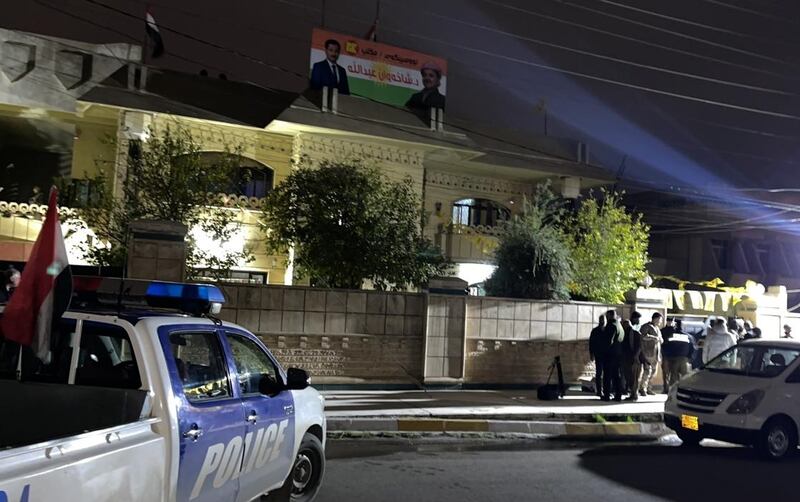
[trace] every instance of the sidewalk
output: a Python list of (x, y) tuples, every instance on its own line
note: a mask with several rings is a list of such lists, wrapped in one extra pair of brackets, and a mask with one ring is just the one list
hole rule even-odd
[(540, 436), (593, 436), (658, 437), (669, 432), (662, 425), (665, 395), (643, 397), (639, 402), (603, 402), (598, 397), (574, 392), (557, 401), (537, 401), (535, 391), (327, 391), (322, 393), (325, 397), (329, 431), (333, 434), (367, 434), (388, 433), (392, 434), (461, 433), (525, 434)]

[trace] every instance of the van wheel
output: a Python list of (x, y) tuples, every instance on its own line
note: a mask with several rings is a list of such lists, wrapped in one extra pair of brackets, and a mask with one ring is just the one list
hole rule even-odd
[(793, 423), (788, 419), (784, 417), (776, 417), (767, 421), (760, 432), (757, 441), (756, 447), (761, 456), (770, 460), (781, 460), (795, 453), (798, 443), (797, 432)]
[(699, 447), (700, 443), (703, 438), (698, 434), (690, 432), (677, 432), (678, 437), (681, 441), (681, 446), (685, 447), (694, 448)]
[(321, 486), (325, 467), (325, 456), (321, 441), (314, 434), (306, 433), (303, 438), (292, 468), (283, 486), (261, 499), (265, 502), (311, 502), (316, 496)]

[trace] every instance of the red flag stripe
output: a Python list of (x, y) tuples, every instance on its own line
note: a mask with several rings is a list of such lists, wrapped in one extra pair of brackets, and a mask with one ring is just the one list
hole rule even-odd
[[(26, 346), (31, 346), (39, 359), (46, 360), (49, 351), (52, 325), (55, 318), (59, 318), (67, 307), (71, 296), (71, 277), (66, 249), (58, 218), (57, 201), (57, 192), (54, 187), (51, 191), (45, 220), (21, 276), (19, 285), (4, 311), (0, 326), (3, 336), (7, 339)], [(57, 280), (63, 284), (68, 280), (67, 287), (54, 288)]]

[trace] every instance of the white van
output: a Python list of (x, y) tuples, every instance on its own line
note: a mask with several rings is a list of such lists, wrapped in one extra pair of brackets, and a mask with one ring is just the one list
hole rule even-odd
[(796, 452), (800, 422), (800, 341), (784, 340), (750, 340), (734, 346), (707, 363), (704, 367), (686, 377), (671, 389), (665, 407), (665, 424), (675, 431), (685, 445), (694, 446), (706, 438), (752, 446), (767, 458), (778, 460)]

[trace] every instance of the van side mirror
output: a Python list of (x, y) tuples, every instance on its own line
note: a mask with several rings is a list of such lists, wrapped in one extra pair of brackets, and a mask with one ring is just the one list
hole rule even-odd
[(302, 390), (310, 386), (310, 377), (306, 371), (298, 368), (289, 368), (287, 372), (287, 389), (292, 390)]

